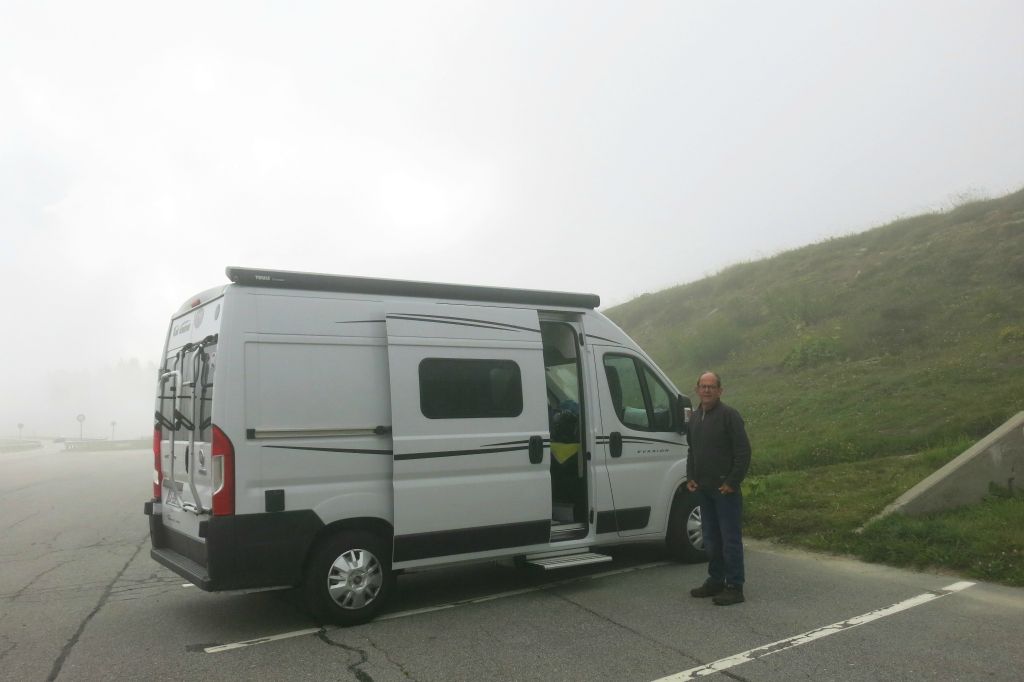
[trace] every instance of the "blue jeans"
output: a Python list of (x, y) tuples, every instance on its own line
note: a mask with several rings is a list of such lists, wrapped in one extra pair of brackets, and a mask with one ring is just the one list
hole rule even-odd
[(697, 491), (700, 506), (703, 538), (709, 558), (708, 572), (709, 582), (740, 587), (744, 584), (744, 566), (741, 525), (742, 509), (742, 495), (739, 490), (730, 494), (722, 494), (715, 488), (700, 486)]

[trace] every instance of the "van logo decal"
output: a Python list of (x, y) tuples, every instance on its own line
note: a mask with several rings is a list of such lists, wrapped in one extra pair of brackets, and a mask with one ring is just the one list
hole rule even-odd
[(433, 315), (395, 314), (389, 314), (387, 319), (397, 319), (413, 321), (476, 327), (509, 331), (524, 331), (539, 334), (540, 330), (499, 322), (469, 318), (452, 317)]

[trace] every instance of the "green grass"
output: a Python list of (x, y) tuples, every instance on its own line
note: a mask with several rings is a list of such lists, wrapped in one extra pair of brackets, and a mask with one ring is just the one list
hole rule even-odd
[(981, 579), (1024, 587), (1024, 500), (1024, 495), (990, 494), (981, 504), (919, 517), (891, 515), (860, 528), (904, 491), (965, 449), (969, 442), (952, 443), (912, 455), (877, 458), (867, 468), (860, 463), (846, 463), (751, 477), (745, 482), (746, 526), (750, 535), (815, 550), (851, 555), (870, 561), (919, 568), (947, 568)]
[[(870, 554), (862, 543), (886, 544), (896, 532), (915, 537), (908, 520), (893, 520), (856, 537), (851, 531), (949, 458), (1024, 408), (1024, 225), (1024, 189), (1006, 197), (967, 204), (948, 212), (911, 217), (859, 234), (822, 242), (757, 262), (734, 265), (707, 279), (642, 296), (606, 313), (641, 344), (680, 387), (690, 390), (700, 372), (711, 367), (723, 376), (725, 399), (743, 413), (753, 443), (751, 533), (833, 551), (846, 551), (877, 560), (907, 562), (895, 548)], [(1001, 551), (978, 540), (962, 545), (982, 563), (1001, 565)], [(993, 500), (978, 506), (1004, 520), (1020, 507), (1017, 502)], [(935, 548), (936, 556), (918, 558), (964, 571), (959, 550), (945, 555)], [(967, 536), (983, 527), (985, 514), (963, 529)], [(981, 536), (999, 537), (998, 519)], [(973, 510), (952, 513), (965, 522)], [(956, 526), (947, 518), (942, 528)]]
[(1012, 497), (990, 496), (978, 505), (918, 518), (891, 516), (869, 526), (855, 544), (852, 552), (866, 560), (919, 568), (938, 567), (950, 568), (975, 578), (1024, 587), (1024, 541), (1020, 530), (1024, 525), (1024, 496), (1017, 495)]

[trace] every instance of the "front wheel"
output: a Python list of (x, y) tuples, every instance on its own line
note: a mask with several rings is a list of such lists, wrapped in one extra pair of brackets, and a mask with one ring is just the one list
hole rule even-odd
[(704, 544), (701, 523), (701, 510), (696, 495), (688, 491), (684, 490), (675, 496), (670, 514), (666, 536), (666, 545), (669, 555), (673, 560), (685, 563), (695, 563), (704, 562), (708, 560)]
[(393, 590), (395, 579), (384, 544), (372, 534), (360, 531), (343, 531), (328, 538), (317, 548), (307, 569), (304, 586), (305, 601), (310, 611), (322, 621), (347, 626), (368, 622), (379, 613)]

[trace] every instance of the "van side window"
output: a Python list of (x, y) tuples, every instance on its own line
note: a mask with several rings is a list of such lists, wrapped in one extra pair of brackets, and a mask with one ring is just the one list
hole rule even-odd
[(423, 416), (432, 419), (494, 418), (508, 418), (520, 416), (523, 408), (523, 398), (520, 368), (516, 362), (510, 360), (439, 358), (426, 358), (419, 363), (420, 407)]
[(643, 364), (643, 372), (651, 403), (652, 423), (654, 431), (672, 431), (672, 425), (671, 394), (647, 366)]
[(604, 360), (605, 371), (607, 377), (613, 405), (617, 416), (624, 425), (636, 429), (647, 430), (650, 426), (639, 375), (631, 357), (619, 355), (605, 355)]
[(623, 425), (632, 429), (650, 431), (672, 431), (672, 394), (647, 365), (637, 358), (625, 355), (607, 354), (603, 360), (613, 407), (618, 418)]

